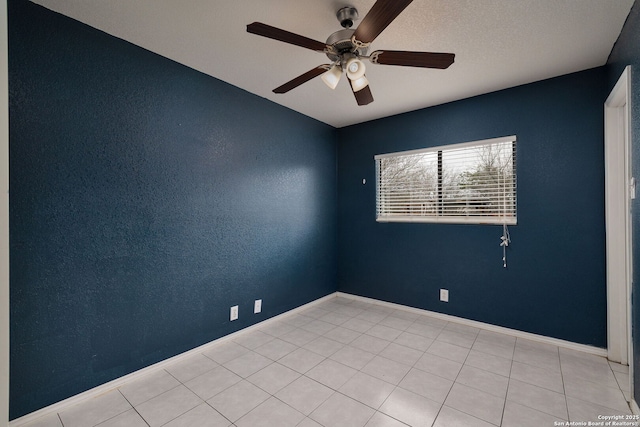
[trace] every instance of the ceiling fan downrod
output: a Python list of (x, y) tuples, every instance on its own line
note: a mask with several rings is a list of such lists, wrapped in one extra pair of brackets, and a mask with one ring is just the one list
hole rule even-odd
[(337, 11), (336, 16), (342, 27), (347, 29), (352, 27), (355, 20), (357, 20), (359, 15), (357, 9), (352, 7), (343, 7)]

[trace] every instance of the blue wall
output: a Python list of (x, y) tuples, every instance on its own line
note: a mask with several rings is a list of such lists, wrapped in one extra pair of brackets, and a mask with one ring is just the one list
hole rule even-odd
[[(640, 177), (640, 28), (640, 5), (635, 2), (621, 33), (611, 53), (607, 63), (609, 74), (609, 91), (613, 88), (627, 64), (632, 66), (631, 75), (631, 127), (632, 161), (633, 174), (636, 178)], [(636, 198), (632, 205), (633, 259), (632, 324), (634, 355), (633, 365), (634, 369), (635, 398), (636, 402), (640, 402), (640, 271), (640, 198)]]
[[(11, 317), (10, 415), (12, 419), (328, 294), (336, 290), (336, 202), (335, 129), (28, 2), (11, 0), (9, 6)], [(229, 306), (240, 304), (240, 320), (229, 323)], [(263, 314), (252, 315), (253, 299), (263, 298)]]
[[(370, 297), (598, 347), (606, 347), (606, 299), (605, 276), (603, 108), (606, 82), (605, 67), (582, 72), (484, 95), (452, 103), (340, 129), (338, 147), (338, 287), (340, 291)], [(391, 223), (375, 223), (375, 172), (374, 155), (384, 153), (505, 136), (517, 135), (518, 225), (510, 228), (512, 243), (508, 250), (508, 269), (502, 267), (501, 226)], [(439, 302), (439, 288), (450, 289), (450, 303)]]

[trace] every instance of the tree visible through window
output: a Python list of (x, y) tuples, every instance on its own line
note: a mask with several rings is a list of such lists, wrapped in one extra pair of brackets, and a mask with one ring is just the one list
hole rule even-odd
[(377, 220), (381, 222), (397, 221), (516, 224), (516, 137), (508, 137), (454, 145), (379, 155), (375, 157), (377, 177)]

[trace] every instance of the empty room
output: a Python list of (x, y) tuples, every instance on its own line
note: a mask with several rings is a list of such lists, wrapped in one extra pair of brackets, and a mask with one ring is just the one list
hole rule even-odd
[(635, 284), (640, 270), (640, 225), (635, 183), (640, 158), (640, 3), (636, 0), (311, 0), (293, 1), (7, 0), (0, 21), (4, 35), (0, 167), (0, 425), (11, 427), (260, 427), (480, 427), (501, 426), (640, 425), (640, 296)]

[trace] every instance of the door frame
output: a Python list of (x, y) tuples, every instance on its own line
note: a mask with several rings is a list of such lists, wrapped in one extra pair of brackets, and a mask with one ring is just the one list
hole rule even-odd
[(605, 102), (605, 197), (606, 219), (607, 314), (608, 356), (609, 360), (630, 366), (630, 390), (633, 397), (633, 375), (632, 368), (633, 355), (631, 319), (632, 250), (631, 229), (631, 199), (635, 197), (635, 186), (632, 176), (630, 138), (631, 67), (627, 66)]

